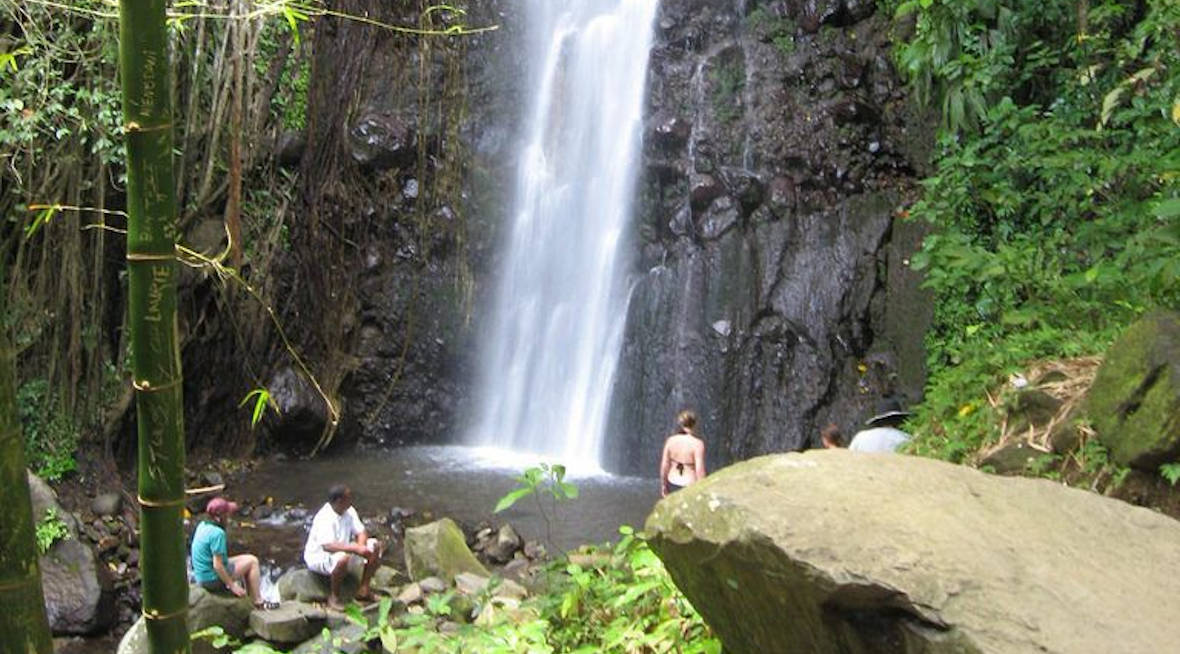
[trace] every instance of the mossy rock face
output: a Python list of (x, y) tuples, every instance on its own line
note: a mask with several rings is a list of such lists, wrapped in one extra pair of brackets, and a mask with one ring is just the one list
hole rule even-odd
[(435, 522), (406, 530), (404, 546), (406, 568), (412, 580), (418, 581), (430, 576), (438, 576), (450, 583), (458, 573), (467, 572), (490, 578), (490, 574), (476, 558), (467, 546), (463, 533), (452, 520), (445, 518)]
[(1180, 640), (1180, 623), (1173, 616), (1180, 576), (1158, 573), (1180, 565), (1180, 522), (1149, 510), (1040, 479), (989, 475), (970, 468), (918, 457), (858, 453), (840, 449), (765, 456), (730, 466), (657, 503), (645, 526), (650, 542), (677, 585), (723, 641), (726, 653), (805, 652), (816, 654), (1001, 654), (1141, 652), (1172, 651)]
[(1180, 313), (1158, 311), (1147, 315), (1131, 326), (1109, 349), (1087, 396), (1086, 412), (1100, 439), (1108, 447), (1114, 462), (1148, 471), (1155, 471), (1160, 464), (1180, 458)]

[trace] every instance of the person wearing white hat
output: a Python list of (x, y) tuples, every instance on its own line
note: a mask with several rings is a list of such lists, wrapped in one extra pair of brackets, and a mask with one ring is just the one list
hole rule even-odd
[(875, 413), (866, 423), (867, 428), (856, 433), (849, 445), (849, 451), (872, 452), (893, 452), (910, 439), (910, 435), (898, 428), (911, 413), (903, 410), (897, 399), (893, 398), (886, 398), (877, 404)]

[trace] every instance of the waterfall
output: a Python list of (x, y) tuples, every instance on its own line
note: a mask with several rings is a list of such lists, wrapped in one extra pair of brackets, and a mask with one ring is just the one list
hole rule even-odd
[(534, 455), (575, 468), (598, 469), (609, 399), (623, 334), (628, 292), (624, 258), (639, 154), (646, 71), (657, 0), (526, 0), (529, 44), (524, 55), (533, 66), (516, 179), (512, 219), (483, 353), (479, 402), (470, 439), (472, 444)]

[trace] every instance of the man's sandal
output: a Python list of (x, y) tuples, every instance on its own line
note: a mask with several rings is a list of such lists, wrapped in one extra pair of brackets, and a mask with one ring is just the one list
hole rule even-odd
[(277, 609), (281, 606), (278, 602), (266, 601), (261, 601), (254, 604), (255, 609), (262, 610), (273, 610)]

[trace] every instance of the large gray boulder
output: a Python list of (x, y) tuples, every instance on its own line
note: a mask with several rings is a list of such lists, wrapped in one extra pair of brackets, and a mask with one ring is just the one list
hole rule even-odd
[(814, 451), (766, 456), (731, 466), (659, 502), (645, 524), (652, 543), (676, 582), (722, 639), (727, 652), (896, 653), (1087, 653), (1172, 651), (1180, 640), (1180, 622), (1175, 617), (1180, 589), (1180, 522), (1151, 511), (1044, 480), (1000, 477), (938, 461), (899, 455), (860, 454), (843, 450)]
[(1086, 410), (1100, 439), (1110, 450), (1112, 458), (1118, 463), (1153, 472), (1160, 464), (1180, 458), (1180, 313), (1158, 311), (1147, 315), (1131, 326), (1108, 350), (1087, 395)]
[(455, 523), (448, 518), (444, 518), (423, 526), (407, 529), (404, 541), (404, 551), (406, 568), (411, 579), (417, 581), (430, 576), (437, 576), (449, 581), (458, 573), (467, 572), (490, 578), (490, 574), (476, 558), (467, 546), (463, 533)]
[[(244, 637), (250, 622), (250, 615), (253, 608), (248, 597), (239, 598), (233, 595), (212, 593), (198, 586), (190, 586), (187, 625), (190, 632), (196, 632), (215, 625), (223, 628), (225, 633), (237, 639)], [(124, 635), (119, 644), (116, 654), (148, 654), (149, 650), (144, 619), (142, 615)], [(193, 654), (203, 654), (217, 651), (206, 640), (194, 641), (192, 648)]]
[(98, 561), (93, 549), (79, 540), (76, 519), (58, 504), (55, 492), (41, 479), (30, 473), (28, 477), (34, 521), (41, 522), (50, 510), (65, 524), (68, 535), (54, 544), (39, 560), (43, 590), (50, 627), (53, 634), (89, 634), (105, 630), (111, 626), (116, 615), (113, 588), (109, 573)]

